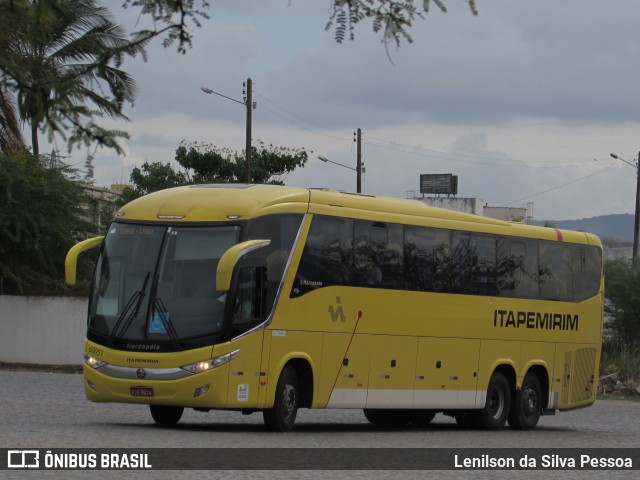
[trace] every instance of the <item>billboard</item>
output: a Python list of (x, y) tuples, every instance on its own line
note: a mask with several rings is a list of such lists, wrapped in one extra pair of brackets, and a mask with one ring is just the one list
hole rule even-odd
[(420, 174), (420, 192), (424, 194), (439, 194), (456, 195), (458, 192), (458, 176), (451, 174)]

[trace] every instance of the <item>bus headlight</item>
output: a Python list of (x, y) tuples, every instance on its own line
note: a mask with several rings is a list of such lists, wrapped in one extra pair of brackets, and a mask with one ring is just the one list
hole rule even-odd
[(95, 369), (98, 369), (106, 365), (106, 362), (104, 362), (90, 355), (86, 354), (84, 354), (84, 359), (86, 364), (91, 367)]
[(182, 369), (192, 373), (200, 373), (223, 365), (229, 362), (234, 358), (238, 356), (240, 352), (240, 349), (234, 351), (227, 354), (212, 358), (208, 360), (199, 362), (181, 367)]

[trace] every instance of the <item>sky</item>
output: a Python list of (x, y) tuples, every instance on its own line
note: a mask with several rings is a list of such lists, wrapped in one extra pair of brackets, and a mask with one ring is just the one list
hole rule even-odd
[[(124, 67), (138, 83), (136, 104), (125, 109), (131, 121), (112, 125), (130, 132), (123, 157), (100, 149), (94, 161), (96, 185), (127, 182), (132, 168), (146, 162), (172, 162), (180, 142), (202, 142), (241, 151), (245, 143), (245, 106), (201, 91), (203, 85), (242, 102), (244, 81), (250, 77), (254, 83), (253, 141), (311, 150), (307, 165), (283, 178), (287, 185), (356, 191), (356, 172), (319, 161), (317, 155), (354, 168), (356, 163), (355, 129), (362, 129), (363, 193), (403, 198), (419, 192), (420, 174), (451, 173), (458, 176), (458, 196), (482, 199), (487, 205), (519, 207), (533, 201), (533, 216), (538, 219), (564, 220), (635, 211), (636, 168), (610, 157), (612, 152), (633, 164), (640, 148), (640, 37), (637, 26), (640, 4), (637, 0), (598, 2), (591, 0), (539, 0), (532, 2), (505, 0), (477, 0), (479, 16), (473, 16), (464, 0), (446, 0), (447, 14), (434, 8), (410, 29), (414, 42), (385, 46), (366, 21), (355, 29), (355, 40), (337, 44), (333, 30), (325, 31), (331, 0), (211, 0), (210, 20), (204, 20), (201, 28), (192, 28), (194, 46), (183, 55), (157, 41), (150, 46), (146, 63), (140, 58), (125, 61)], [(121, 2), (104, 2), (129, 32), (143, 25), (136, 10), (120, 8)], [(75, 151), (70, 162), (82, 166), (86, 152)]]

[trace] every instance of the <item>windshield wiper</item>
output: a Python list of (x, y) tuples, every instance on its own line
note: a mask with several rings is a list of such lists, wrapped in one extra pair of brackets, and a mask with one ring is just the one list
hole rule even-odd
[[(145, 296), (146, 285), (147, 285), (151, 272), (147, 272), (141, 288), (140, 290), (136, 290), (132, 295), (115, 324), (108, 338), (108, 343), (112, 344), (114, 339), (125, 333), (133, 320), (138, 314), (142, 301)], [(125, 322), (121, 329), (120, 327), (123, 322)], [(118, 330), (120, 330), (120, 335), (118, 335)]]
[(155, 310), (159, 313), (159, 317), (166, 331), (170, 338), (172, 343), (175, 348), (179, 348), (181, 345), (176, 331), (171, 320), (167, 310), (162, 301), (160, 297), (156, 297), (153, 301), (153, 306)]

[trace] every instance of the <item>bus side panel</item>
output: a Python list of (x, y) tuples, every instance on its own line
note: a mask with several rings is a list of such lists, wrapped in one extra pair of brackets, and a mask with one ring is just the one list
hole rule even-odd
[(413, 392), (415, 375), (418, 339), (414, 337), (387, 335), (372, 335), (370, 341), (370, 347), (372, 354), (370, 362), (368, 394), (366, 404), (367, 408), (413, 408)]
[(414, 401), (413, 407), (429, 409), (450, 408), (474, 408), (476, 400), (477, 376), (480, 345), (480, 340), (445, 338), (435, 338), (428, 337), (419, 339), (418, 356), (416, 366)]
[(267, 388), (266, 388), (268, 380), (269, 364), (271, 342), (272, 336), (272, 332), (268, 330), (265, 330), (262, 337), (263, 341), (262, 350), (261, 366), (259, 395), (258, 400), (258, 408), (264, 408), (267, 404)]
[(259, 330), (234, 340), (231, 343), (231, 351), (240, 350), (239, 355), (230, 362), (229, 373), (229, 378), (227, 397), (227, 408), (254, 408), (258, 406), (258, 402), (260, 389), (261, 371), (261, 358), (264, 330)]
[(553, 376), (554, 380), (554, 408), (563, 409), (569, 409), (592, 404), (595, 400), (597, 383), (598, 368), (598, 350), (595, 345), (558, 344), (556, 354), (556, 363)]
[(373, 352), (371, 347), (372, 335), (355, 334), (353, 337), (343, 360), (327, 405), (328, 408), (363, 408), (367, 406), (367, 400), (370, 362), (371, 355), (376, 355), (378, 352)]
[[(343, 366), (343, 362), (349, 343), (352, 338), (352, 333), (329, 333), (325, 332), (323, 335), (323, 343), (322, 356), (319, 375), (319, 381), (317, 387), (314, 391), (315, 395), (314, 403), (313, 407), (321, 408), (326, 407), (330, 397), (336, 385)], [(363, 377), (359, 374), (352, 383), (348, 385), (340, 384), (346, 388), (351, 388), (354, 384), (358, 390), (363, 389), (366, 391), (366, 384)], [(362, 384), (362, 387), (357, 387), (358, 383)], [(368, 375), (368, 369), (364, 374)]]

